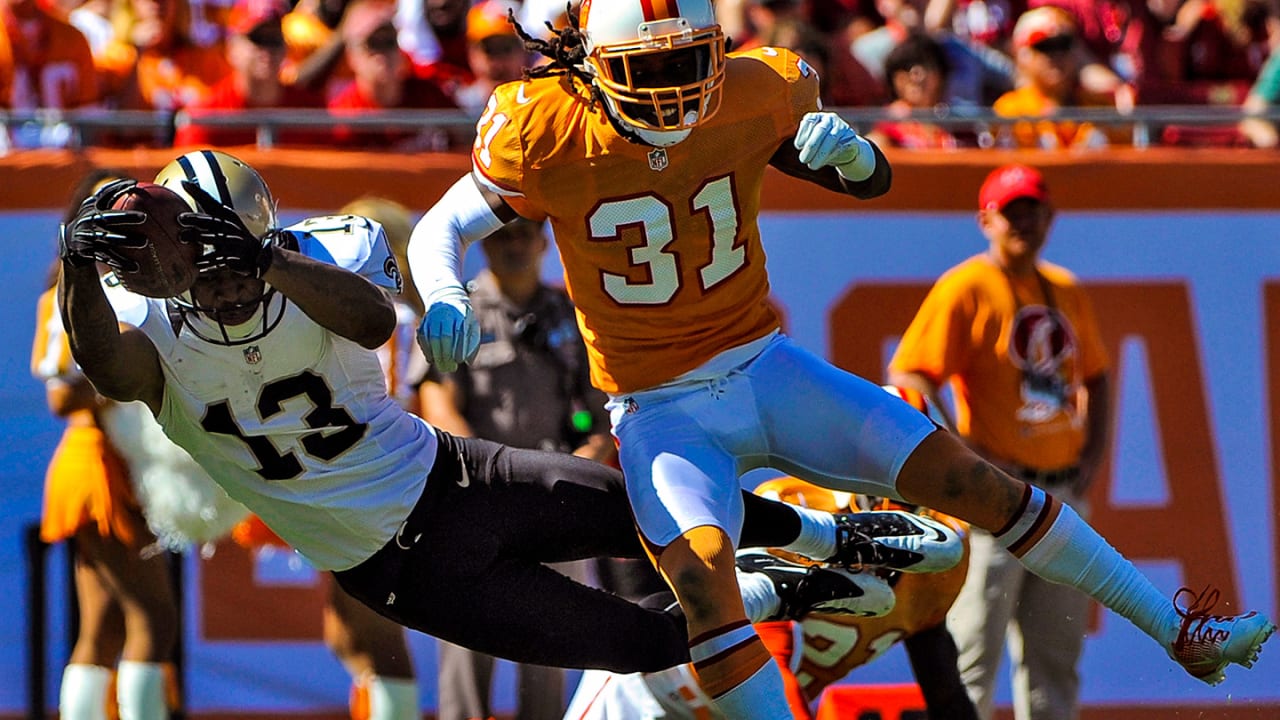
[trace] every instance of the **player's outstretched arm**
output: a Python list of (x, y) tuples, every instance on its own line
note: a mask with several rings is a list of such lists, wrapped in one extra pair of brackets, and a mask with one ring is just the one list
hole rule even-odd
[(147, 218), (139, 211), (114, 209), (114, 202), (137, 184), (134, 180), (122, 179), (103, 186), (83, 201), (73, 219), (59, 229), (59, 255), (61, 262), (58, 290), (59, 308), (73, 356), (85, 376), (103, 396), (120, 401), (143, 400), (154, 413), (159, 411), (164, 382), (158, 355), (150, 340), (137, 328), (120, 324), (101, 284), (98, 263), (104, 263), (118, 270), (138, 270), (134, 263), (118, 251), (122, 249), (143, 247), (148, 239), (138, 231)]
[(58, 289), (59, 306), (74, 360), (99, 393), (106, 397), (123, 402), (141, 400), (155, 413), (160, 409), (164, 382), (157, 351), (148, 338), (138, 329), (119, 323), (115, 312), (106, 297), (95, 264), (77, 265), (64, 258)]
[(407, 250), (410, 271), (427, 308), (416, 336), (427, 360), (443, 372), (453, 372), (460, 364), (472, 361), (479, 348), (480, 330), (461, 279), (461, 264), (466, 248), (517, 217), (515, 211), (497, 194), (479, 185), (472, 175), (468, 174), (457, 181), (414, 227)]
[(861, 199), (870, 199), (885, 194), (891, 186), (892, 173), (890, 164), (876, 145), (860, 135), (834, 112), (811, 112), (804, 116), (791, 142), (784, 142), (772, 157), (770, 163), (779, 170), (791, 176), (807, 180), (831, 190), (848, 194)]

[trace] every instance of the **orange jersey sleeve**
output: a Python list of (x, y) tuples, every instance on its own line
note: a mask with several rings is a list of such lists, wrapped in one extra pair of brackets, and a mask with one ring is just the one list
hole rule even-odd
[(758, 635), (776, 662), (782, 674), (785, 694), (794, 720), (813, 720), (804, 691), (791, 670), (791, 662), (794, 652), (794, 644), (793, 621), (785, 621), (758, 622), (754, 626)]
[(790, 51), (764, 48), (729, 56), (720, 111), (683, 141), (664, 150), (626, 140), (592, 102), (581, 83), (562, 76), (500, 86), (479, 122), (473, 156), (474, 175), (526, 218), (551, 220), (565, 272), (565, 285), (578, 310), (581, 332), (588, 346), (593, 383), (605, 392), (623, 393), (657, 385), (699, 366), (718, 353), (761, 337), (778, 327), (778, 319), (766, 302), (769, 290), (757, 221), (760, 193), (770, 158), (783, 142), (789, 142), (803, 114), (817, 109), (817, 75)]

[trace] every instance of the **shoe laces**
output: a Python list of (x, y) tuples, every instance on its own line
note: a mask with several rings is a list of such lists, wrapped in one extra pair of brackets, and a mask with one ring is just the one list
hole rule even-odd
[[(1183, 619), (1178, 634), (1173, 644), (1174, 651), (1181, 654), (1189, 644), (1196, 643), (1218, 644), (1225, 642), (1230, 636), (1230, 630), (1214, 626), (1210, 623), (1230, 621), (1232, 616), (1211, 614), (1220, 599), (1219, 589), (1207, 585), (1198, 595), (1190, 587), (1182, 587), (1175, 594), (1173, 600), (1175, 612)], [(1179, 605), (1179, 599), (1185, 594), (1193, 598), (1184, 608)]]

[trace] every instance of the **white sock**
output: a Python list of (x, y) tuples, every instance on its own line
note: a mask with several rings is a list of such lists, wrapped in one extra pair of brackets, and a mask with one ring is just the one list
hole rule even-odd
[(830, 513), (797, 506), (791, 506), (801, 520), (801, 528), (799, 536), (781, 549), (797, 553), (818, 561), (826, 560), (835, 554), (837, 525), (834, 516)]
[(64, 669), (60, 690), (59, 705), (59, 717), (63, 720), (106, 720), (106, 702), (107, 690), (111, 675), (110, 670), (101, 666), (86, 664), (69, 664)]
[(758, 669), (752, 676), (727, 692), (712, 700), (715, 707), (726, 718), (737, 720), (775, 720), (792, 717), (792, 712), (787, 702), (785, 689), (780, 671), (776, 663), (771, 660)]
[(166, 720), (168, 713), (165, 700), (165, 681), (162, 663), (130, 661), (120, 661), (117, 670), (117, 700), (121, 720)]
[(756, 572), (745, 572), (737, 570), (737, 577), (747, 617), (751, 623), (763, 622), (769, 619), (779, 611), (781, 604), (781, 600), (777, 593), (773, 583), (765, 574)]
[[(1041, 489), (1032, 487), (1023, 515), (1011, 522), (1009, 528), (996, 537), (1001, 545), (1012, 551), (1029, 570), (1050, 581), (1072, 586), (1086, 593), (1113, 611), (1129, 620), (1168, 650), (1176, 636), (1180, 625), (1174, 605), (1127, 559), (1116, 550), (1069, 506), (1044, 493)], [(1032, 540), (1038, 527), (1052, 518), (1052, 522), (1039, 540)]]
[(372, 675), (367, 677), (366, 686), (369, 698), (369, 720), (418, 720), (420, 716), (418, 687), (415, 679), (393, 678)]

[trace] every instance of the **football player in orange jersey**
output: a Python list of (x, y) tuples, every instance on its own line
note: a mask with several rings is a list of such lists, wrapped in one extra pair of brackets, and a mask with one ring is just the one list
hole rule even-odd
[[(741, 521), (738, 475), (751, 468), (768, 465), (831, 488), (893, 498), (933, 508), (990, 531), (1034, 573), (1079, 588), (1139, 626), (1194, 676), (1215, 683), (1230, 662), (1249, 666), (1274, 626), (1262, 615), (1214, 616), (1202, 609), (1180, 609), (1067, 506), (993, 467), (915, 410), (886, 396), (876, 385), (830, 365), (781, 333), (778, 319), (767, 302), (768, 282), (757, 217), (767, 167), (864, 199), (887, 193), (892, 171), (879, 150), (818, 103), (818, 77), (804, 61), (787, 50), (767, 47), (729, 55), (710, 0), (588, 0), (572, 23), (539, 47), (552, 62), (529, 71), (527, 80), (497, 87), (478, 123), (472, 172), (455, 184), (417, 224), (408, 259), (428, 308), (418, 334), (428, 358), (447, 371), (475, 356), (480, 333), (458, 273), (465, 246), (518, 216), (551, 222), (592, 365), (593, 382), (612, 397), (609, 406), (635, 520), (650, 552), (685, 608), (698, 681), (726, 716), (744, 720), (786, 716), (780, 673), (746, 619), (736, 585), (734, 547)], [(906, 523), (903, 546), (933, 533)], [(915, 570), (930, 568), (928, 552), (916, 554)]]

